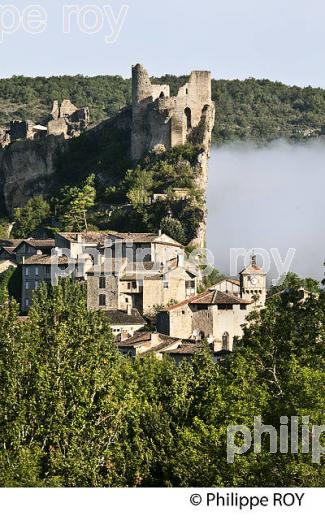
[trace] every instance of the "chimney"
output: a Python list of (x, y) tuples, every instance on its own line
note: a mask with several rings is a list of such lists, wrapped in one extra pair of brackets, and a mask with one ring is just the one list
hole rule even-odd
[(159, 229), (158, 234), (158, 236), (161, 236), (162, 235), (162, 231), (163, 230)]
[(77, 233), (76, 238), (78, 243), (82, 243), (82, 235), (81, 233)]
[(252, 255), (251, 264), (254, 268), (255, 267), (257, 266), (256, 260), (256, 256), (255, 253)]

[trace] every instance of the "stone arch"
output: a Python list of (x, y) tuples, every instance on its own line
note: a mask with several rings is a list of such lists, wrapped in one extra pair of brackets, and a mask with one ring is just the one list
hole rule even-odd
[(222, 336), (222, 350), (229, 350), (229, 334), (226, 330)]
[(160, 100), (161, 99), (165, 98), (165, 94), (162, 90), (159, 96)]
[(190, 130), (192, 127), (192, 113), (190, 108), (188, 107), (186, 107), (184, 111), (186, 118), (187, 130)]

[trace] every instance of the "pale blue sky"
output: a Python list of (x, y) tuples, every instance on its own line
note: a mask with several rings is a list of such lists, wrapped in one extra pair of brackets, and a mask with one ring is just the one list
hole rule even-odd
[[(321, 0), (167, 0), (160, 1), (140, 0), (72, 0), (32, 0), (14, 0), (14, 6), (21, 11), (32, 3), (43, 6), (48, 13), (47, 29), (42, 34), (30, 35), (21, 28), (13, 34), (3, 34), (3, 41), (0, 45), (0, 77), (22, 74), (26, 75), (99, 74), (118, 74), (129, 77), (131, 64), (141, 62), (147, 67), (152, 75), (161, 75), (165, 73), (186, 74), (193, 69), (211, 69), (215, 78), (237, 78), (256, 77), (277, 80), (290, 84), (320, 86), (325, 88), (325, 1)], [(92, 35), (81, 32), (76, 25), (76, 17), (71, 19), (71, 34), (62, 34), (62, 7), (64, 5), (95, 5), (98, 13), (103, 6), (110, 5), (116, 17), (124, 3), (130, 6), (116, 44), (105, 44), (104, 37), (112, 33), (106, 18), (102, 31)], [(0, 24), (8, 26), (11, 21), (10, 14), (1, 14)], [(96, 21), (89, 13), (86, 23), (90, 24)]]

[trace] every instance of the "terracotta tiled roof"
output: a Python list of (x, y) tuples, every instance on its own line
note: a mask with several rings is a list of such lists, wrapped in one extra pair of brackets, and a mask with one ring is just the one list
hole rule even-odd
[(166, 354), (175, 355), (193, 355), (198, 352), (203, 348), (198, 345), (188, 344), (183, 344), (182, 346), (173, 350), (167, 351), (166, 350)]
[(144, 332), (138, 331), (131, 337), (125, 340), (118, 343), (119, 346), (133, 346), (139, 343), (141, 343), (152, 340), (151, 339), (151, 332), (143, 331)]
[(207, 305), (230, 304), (228, 305), (244, 304), (248, 305), (250, 302), (237, 297), (233, 295), (216, 290), (212, 289), (205, 292), (201, 294), (193, 296), (184, 301), (174, 305), (167, 308), (167, 312), (168, 311), (183, 307), (185, 305), (191, 304), (198, 305)]

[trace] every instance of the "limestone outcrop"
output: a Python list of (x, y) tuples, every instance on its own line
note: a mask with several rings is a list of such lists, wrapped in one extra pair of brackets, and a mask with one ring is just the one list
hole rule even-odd
[(12, 143), (4, 149), (0, 150), (0, 189), (5, 207), (5, 211), (10, 215), (15, 207), (20, 207), (24, 205), (30, 197), (41, 194), (47, 194), (51, 185), (55, 171), (55, 162), (59, 153), (64, 151), (67, 145), (63, 137), (50, 136), (45, 139), (40, 141), (25, 140)]

